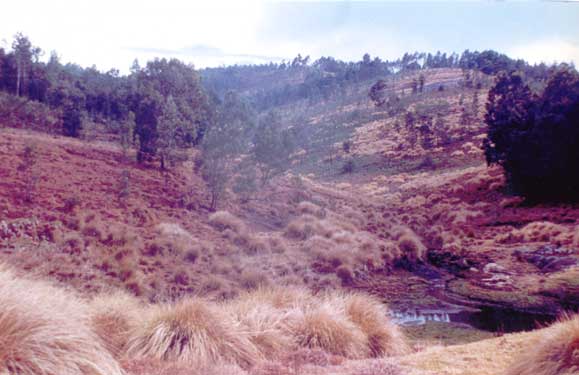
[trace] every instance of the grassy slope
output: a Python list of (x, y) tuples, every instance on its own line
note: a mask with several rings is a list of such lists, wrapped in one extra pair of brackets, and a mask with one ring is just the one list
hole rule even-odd
[[(415, 169), (426, 153), (420, 148), (396, 148), (405, 138), (404, 132), (392, 131), (393, 119), (381, 110), (350, 100), (332, 112), (337, 103), (324, 103), (309, 109), (305, 116), (320, 136), (314, 153), (307, 151), (296, 157), (295, 171), (309, 175), (303, 178), (281, 177), (258, 198), (242, 205), (232, 194), (222, 207), (240, 217), (250, 237), (266, 242), (266, 252), (249, 255), (236, 234), (220, 232), (210, 225), (204, 184), (188, 164), (166, 175), (123, 160), (119, 149), (108, 143), (90, 143), (22, 131), (0, 129), (0, 220), (7, 224), (1, 228), (0, 257), (24, 273), (32, 272), (92, 295), (111, 286), (129, 290), (153, 300), (197, 292), (214, 298), (229, 297), (263, 282), (305, 285), (314, 289), (356, 287), (396, 303), (414, 299), (428, 301), (428, 281), (403, 271), (374, 273), (358, 255), (363, 254), (362, 236), (385, 246), (396, 246), (396, 226), (410, 227), (427, 245), (442, 238), (442, 250), (470, 260), (474, 269), (462, 271), (454, 289), (457, 294), (517, 304), (536, 303), (537, 307), (552, 303), (553, 291), (545, 297), (542, 284), (548, 289), (566, 275), (542, 275), (535, 267), (512, 256), (516, 248), (553, 242), (574, 247), (579, 209), (573, 206), (527, 207), (504, 195), (500, 171), (483, 167), (480, 146), (482, 127), (473, 125), (466, 135), (457, 127), (459, 90), (441, 94), (452, 104), (448, 120), (457, 133), (455, 142), (433, 153), (438, 169), (433, 171)], [(421, 335), (424, 350), (400, 360), (405, 365), (432, 374), (500, 374), (531, 333), (512, 335), (467, 344), (445, 347), (431, 346), (438, 340), (451, 343), (465, 332), (451, 334), (451, 340), (435, 330)], [(284, 236), (287, 224), (301, 216), (300, 200), (311, 201), (326, 212), (332, 246), (354, 273), (353, 283), (345, 282), (328, 265), (327, 255), (307, 250), (321, 244)], [(23, 202), (26, 176), (17, 169), (26, 144), (35, 144), (38, 153), (37, 172), (40, 177), (34, 203)], [(163, 234), (159, 224), (175, 224), (186, 233), (183, 239), (178, 228), (172, 235), (173, 246), (165, 247), (166, 254), (143, 256)], [(491, 261), (505, 268), (513, 282), (499, 288), (484, 281), (493, 275), (481, 271)], [(122, 171), (129, 171), (132, 190), (126, 203), (117, 201)], [(339, 175), (340, 161), (353, 156), (359, 167), (354, 175)], [(136, 238), (124, 239), (121, 246), (106, 239), (121, 227)], [(525, 231), (525, 224), (548, 221), (560, 226), (557, 231), (542, 227)], [(427, 76), (432, 82), (459, 76), (460, 72), (440, 72)], [(286, 250), (278, 254), (268, 242), (271, 237), (283, 240)], [(353, 142), (351, 155), (344, 155), (339, 149), (345, 139)], [(189, 250), (198, 252), (194, 265), (183, 262)], [(64, 206), (74, 197), (80, 205), (71, 211)], [(437, 93), (416, 98), (418, 102), (432, 100)], [(350, 238), (342, 236), (344, 230), (337, 223), (347, 224)], [(364, 88), (359, 88), (358, 100), (362, 100)], [(483, 338), (474, 332), (469, 337)]]

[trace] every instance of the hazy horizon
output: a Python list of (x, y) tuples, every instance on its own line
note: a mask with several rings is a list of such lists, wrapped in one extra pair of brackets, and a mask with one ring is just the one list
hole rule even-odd
[(46, 60), (52, 50), (56, 51), (64, 63), (71, 62), (85, 67), (95, 65), (101, 72), (114, 68), (126, 73), (135, 57), (142, 63), (155, 57), (175, 57), (193, 64), (198, 68), (238, 64), (257, 64), (291, 59), (298, 54), (310, 55), (313, 60), (325, 55), (348, 61), (359, 60), (365, 52), (386, 59), (396, 59), (406, 52), (461, 52), (466, 49), (475, 50), (493, 49), (515, 58), (523, 58), (532, 63), (579, 62), (579, 2), (475, 2), (471, 1), (423, 2), (268, 2), (252, 1), (241, 3), (218, 2), (213, 4), (186, 3), (174, 0), (165, 1), (162, 5), (154, 1), (99, 2), (62, 0), (48, 3), (36, 0), (26, 0), (5, 4), (6, 14), (26, 14), (26, 17), (11, 17), (0, 24), (0, 46), (9, 49), (13, 35), (20, 31), (29, 37), (33, 44), (42, 48)]

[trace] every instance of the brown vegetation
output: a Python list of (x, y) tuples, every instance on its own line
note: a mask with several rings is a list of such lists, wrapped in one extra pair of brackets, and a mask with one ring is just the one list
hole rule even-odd
[(508, 371), (508, 375), (571, 375), (579, 373), (579, 316), (574, 316), (566, 319), (545, 330), (524, 348), (524, 352), (518, 357), (515, 363)]
[(68, 374), (73, 375), (106, 375), (123, 374), (119, 365), (100, 342), (88, 325), (88, 311), (75, 295), (41, 282), (17, 278), (9, 271), (0, 269), (0, 372), (27, 375), (35, 375), (39, 374), (54, 375)]

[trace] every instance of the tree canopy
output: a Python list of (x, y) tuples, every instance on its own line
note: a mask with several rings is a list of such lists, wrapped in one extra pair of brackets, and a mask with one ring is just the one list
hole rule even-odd
[(579, 188), (579, 177), (576, 172), (579, 165), (579, 75), (572, 67), (562, 66), (552, 71), (542, 94), (533, 94), (520, 72), (500, 73), (494, 87), (490, 90), (487, 102), (485, 120), (488, 126), (488, 138), (485, 144), (486, 159), (489, 164), (499, 164), (504, 168), (509, 185), (515, 193), (537, 200), (563, 200), (576, 199)]

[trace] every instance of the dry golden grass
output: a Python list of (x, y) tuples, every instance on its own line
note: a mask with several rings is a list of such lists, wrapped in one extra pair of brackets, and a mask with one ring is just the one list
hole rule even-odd
[(573, 375), (579, 373), (579, 316), (573, 316), (546, 329), (527, 344), (521, 354), (507, 373), (509, 375)]
[(0, 373), (7, 374), (38, 375), (119, 375), (123, 373), (118, 363), (101, 344), (99, 340), (88, 326), (88, 311), (76, 296), (42, 282), (15, 278), (9, 271), (0, 270)]
[(144, 359), (135, 359), (125, 360), (123, 363), (123, 368), (131, 375), (247, 375), (247, 372), (235, 365), (225, 365), (207, 366), (201, 367), (189, 364), (162, 361), (149, 358)]
[(409, 231), (403, 234), (398, 240), (398, 246), (402, 257), (412, 262), (420, 261), (424, 261), (426, 257), (426, 248), (419, 238), (415, 233)]
[(247, 331), (218, 305), (207, 300), (196, 298), (186, 298), (174, 304), (155, 307), (151, 313), (132, 333), (127, 346), (127, 352), (129, 356), (138, 357), (151, 357), (155, 359), (193, 364), (202, 366), (209, 364), (237, 364), (244, 367), (251, 365), (261, 358), (261, 354), (252, 342)]
[(579, 301), (579, 267), (572, 267), (565, 270), (549, 275), (542, 287), (542, 292), (549, 295), (556, 296), (565, 301), (566, 299), (571, 304), (575, 301)]
[(577, 226), (576, 226), (573, 232), (573, 246), (577, 248), (579, 248), (579, 225)]
[(325, 305), (304, 311), (291, 322), (291, 331), (297, 342), (300, 347), (315, 349), (321, 349), (329, 353), (346, 357), (358, 359), (367, 357), (369, 353), (368, 350), (367, 339), (363, 332), (344, 315)]
[(268, 245), (272, 253), (281, 254), (286, 253), (288, 249), (286, 241), (283, 238), (276, 236), (274, 237), (269, 237), (267, 241), (268, 241)]
[(442, 346), (430, 346), (422, 351), (401, 357), (397, 357), (397, 361), (403, 369), (403, 375), (506, 375), (507, 368), (512, 365), (514, 357), (523, 351), (525, 347), (538, 333), (534, 332), (529, 333), (511, 334), (501, 337), (484, 340), (464, 345)]
[(277, 301), (270, 300), (271, 296), (265, 295), (267, 289), (261, 288), (251, 293), (243, 295), (239, 298), (226, 305), (227, 310), (233, 315), (250, 334), (250, 338), (253, 344), (258, 348), (265, 358), (272, 359), (279, 357), (283, 353), (296, 346), (294, 341), (288, 333), (287, 320), (291, 310), (285, 311), (281, 311), (273, 305), (280, 305)]
[(388, 311), (384, 304), (379, 301), (374, 297), (360, 294), (345, 294), (336, 296), (340, 304), (344, 305), (347, 316), (366, 334), (371, 357), (375, 357), (396, 356), (410, 353), (409, 345), (406, 342), (402, 333), (387, 317)]
[(251, 255), (262, 254), (268, 251), (268, 246), (265, 240), (261, 238), (247, 232), (242, 232), (242, 233), (234, 235), (232, 239), (233, 243), (239, 247), (247, 255)]
[(245, 224), (238, 218), (232, 214), (226, 211), (218, 211), (210, 215), (209, 219), (209, 223), (213, 226), (220, 231), (225, 231), (223, 230), (229, 229), (233, 231), (238, 234), (245, 230)]
[(145, 306), (139, 300), (125, 292), (119, 291), (103, 294), (97, 296), (89, 302), (90, 325), (92, 329), (100, 338), (105, 346), (115, 357), (120, 358), (125, 352), (130, 333), (136, 326), (146, 312)]
[(297, 209), (300, 214), (305, 215), (305, 214), (314, 216), (320, 219), (322, 219), (326, 217), (326, 210), (323, 208), (311, 202), (305, 201), (301, 201), (298, 205)]
[(271, 281), (268, 276), (264, 272), (257, 270), (244, 270), (240, 276), (240, 283), (242, 287), (246, 290), (251, 290), (266, 287), (270, 285)]
[(250, 304), (270, 306), (274, 309), (281, 310), (303, 309), (308, 307), (315, 303), (315, 297), (307, 290), (302, 288), (287, 286), (289, 287), (281, 287), (261, 288), (255, 291), (243, 294), (238, 298)]
[(555, 240), (559, 236), (568, 232), (567, 228), (561, 225), (560, 225), (545, 221), (539, 222), (534, 222), (527, 225), (520, 230), (521, 236), (522, 234), (524, 240), (528, 242), (533, 241), (548, 241)]
[(314, 227), (317, 223), (317, 219), (313, 216), (309, 215), (303, 215), (296, 219), (295, 219), (286, 226), (285, 232), (285, 236), (291, 239), (300, 240), (305, 240), (314, 235), (316, 231)]

